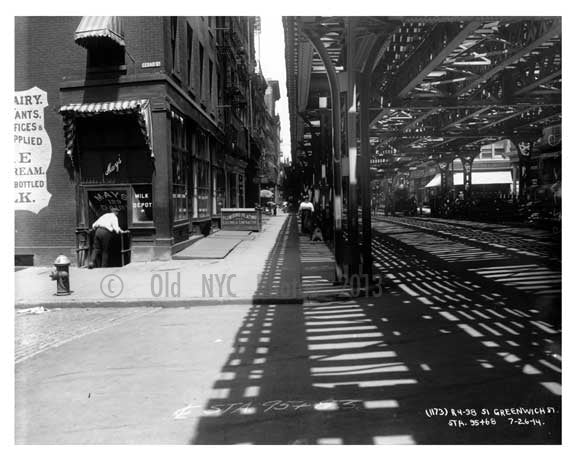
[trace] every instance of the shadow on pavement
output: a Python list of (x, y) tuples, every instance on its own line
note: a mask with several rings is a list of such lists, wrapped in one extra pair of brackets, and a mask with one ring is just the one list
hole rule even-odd
[[(561, 367), (559, 356), (549, 353), (549, 346), (557, 342), (559, 333), (530, 309), (499, 293), (482, 291), (462, 278), (434, 268), (423, 260), (402, 258), (391, 249), (380, 248), (380, 266), (392, 285), (378, 297), (325, 302), (309, 302), (302, 305), (254, 305), (247, 314), (218, 380), (213, 385), (213, 397), (205, 406), (190, 444), (539, 444), (560, 443)], [(301, 253), (297, 232), (281, 233), (261, 283), (270, 285), (297, 276)], [(295, 226), (293, 215), (285, 226)]]
[[(262, 297), (276, 297), (288, 299), (293, 298), (298, 298), (302, 296), (302, 291), (300, 277), (300, 258), (298, 246), (298, 238), (297, 219), (296, 215), (292, 214), (288, 216), (278, 234), (277, 239), (265, 263), (264, 269), (259, 278), (257, 289), (255, 294), (255, 298)], [(250, 265), (250, 260), (245, 262)]]

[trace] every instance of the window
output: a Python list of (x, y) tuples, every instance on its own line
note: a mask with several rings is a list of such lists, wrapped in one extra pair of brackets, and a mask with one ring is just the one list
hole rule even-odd
[(76, 124), (81, 182), (85, 184), (108, 184), (149, 183), (152, 177), (153, 163), (148, 153), (146, 143), (135, 115), (123, 115), (103, 114), (87, 118), (78, 118)]
[(171, 48), (172, 68), (172, 72), (176, 72), (177, 50), (177, 34), (178, 18), (173, 16), (170, 19), (170, 40)]
[(172, 111), (171, 114), (172, 155), (172, 189), (173, 211), (173, 220), (176, 221), (187, 219), (188, 215), (187, 197), (188, 173), (188, 156), (186, 150), (186, 134), (183, 117)]
[(129, 224), (127, 211), (129, 200), (127, 188), (123, 187), (106, 188), (98, 187), (85, 189), (86, 196), (88, 216), (88, 223), (90, 227), (101, 215), (110, 211), (112, 207), (119, 209), (118, 217), (119, 225), (122, 229), (127, 229)]
[(482, 159), (491, 159), (492, 157), (492, 146), (490, 145), (491, 146), (483, 147), (481, 148), (480, 157)]
[(216, 204), (215, 213), (220, 213), (221, 208), (226, 208), (226, 191), (225, 176), (224, 171), (220, 168), (215, 168), (215, 174)]
[(238, 183), (239, 197), (239, 201), (238, 205), (241, 209), (245, 207), (245, 190), (244, 192), (245, 187), (244, 180), (244, 176), (242, 175), (238, 175)]
[(200, 218), (209, 216), (210, 185), (210, 173), (209, 150), (209, 146), (207, 137), (203, 133), (199, 133), (197, 138), (198, 140), (198, 148), (197, 157), (195, 160), (195, 165), (196, 179), (194, 191), (194, 202), (196, 207), (194, 211), (194, 216)]
[(204, 79), (203, 81), (204, 73), (204, 48), (202, 44), (199, 44), (199, 86), (200, 96), (202, 100), (203, 92), (203, 87)]
[(230, 173), (229, 176), (229, 186), (228, 190), (229, 194), (229, 203), (231, 208), (236, 208), (238, 207), (237, 196), (237, 174), (235, 173)]
[(213, 99), (213, 64), (212, 60), (209, 60), (209, 92), (208, 99), (210, 103), (210, 105), (212, 105)]
[(146, 184), (144, 185), (134, 185), (132, 188), (132, 223), (148, 223), (153, 221), (153, 211), (152, 188), (151, 184)]
[(125, 48), (109, 40), (97, 40), (88, 48), (87, 59), (87, 66), (90, 71), (103, 71), (125, 65)]
[(198, 210), (198, 217), (209, 217), (209, 209), (210, 189), (209, 191), (210, 180), (209, 173), (210, 175), (209, 163), (203, 160), (197, 160), (198, 172), (197, 202)]
[(193, 87), (192, 74), (193, 50), (193, 31), (189, 24), (187, 26), (187, 71), (188, 79), (187, 83), (189, 88)]

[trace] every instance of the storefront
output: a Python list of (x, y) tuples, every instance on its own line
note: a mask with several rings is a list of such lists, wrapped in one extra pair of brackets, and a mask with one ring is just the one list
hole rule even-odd
[(151, 121), (150, 104), (148, 100), (128, 100), (122, 101), (81, 104), (68, 104), (59, 109), (63, 117), (66, 149), (66, 164), (75, 180), (77, 211), (77, 235), (82, 236), (102, 214), (109, 212), (112, 207), (119, 209), (119, 223), (122, 229), (130, 230), (137, 235), (152, 235), (154, 228), (154, 195), (153, 190), (154, 156)]
[(211, 177), (211, 152), (217, 148), (217, 144), (211, 136), (191, 120), (186, 118), (174, 109), (170, 110), (171, 143), (173, 232), (174, 244), (187, 240), (190, 235), (202, 233), (206, 235), (210, 232), (212, 225), (213, 205), (212, 194), (214, 178)]
[[(169, 254), (178, 251), (194, 235), (208, 235), (214, 227), (219, 225), (219, 210), (224, 207), (241, 208), (245, 203), (245, 162), (222, 153), (223, 146), (207, 131), (174, 107), (160, 113), (156, 120), (166, 121), (153, 128), (169, 133), (170, 137), (164, 137), (169, 146), (157, 146), (158, 153), (167, 157), (163, 159), (156, 156), (149, 100), (142, 99), (110, 102), (69, 104), (61, 107), (67, 150), (66, 162), (75, 179), (78, 208), (76, 233), (80, 236), (89, 230), (96, 219), (114, 207), (119, 209), (119, 222), (121, 227), (130, 231), (133, 236), (133, 261), (157, 259), (159, 254), (157, 230), (169, 228)], [(156, 194), (168, 188), (169, 205), (159, 201)], [(156, 166), (160, 159), (162, 164), (169, 165), (165, 174)], [(168, 209), (168, 213), (155, 213), (158, 207)]]

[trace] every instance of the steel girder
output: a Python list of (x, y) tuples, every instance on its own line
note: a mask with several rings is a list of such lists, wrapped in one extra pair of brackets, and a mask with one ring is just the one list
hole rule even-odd
[[(371, 115), (370, 137), (392, 146), (418, 158), (428, 158), (426, 154), (416, 155), (420, 151), (437, 154), (446, 150), (469, 149), (490, 141), (528, 133), (532, 137), (535, 131), (561, 122), (561, 20), (555, 17), (359, 17), (355, 21), (356, 48), (362, 50), (355, 59), (354, 68), (370, 72), (369, 98)], [(300, 112), (293, 103), (301, 72), (296, 65), (301, 42), (307, 40), (301, 32), (304, 27), (318, 36), (337, 71), (342, 72), (347, 43), (344, 17), (285, 17), (288, 84), (292, 123), (301, 126), (302, 101), (307, 98), (299, 94)], [(312, 75), (326, 73), (318, 55), (314, 52), (310, 71)], [(318, 117), (308, 99), (309, 117)], [(305, 132), (292, 126), (292, 134)], [(366, 69), (366, 62), (372, 62), (370, 69)], [(308, 91), (315, 94), (313, 85)]]

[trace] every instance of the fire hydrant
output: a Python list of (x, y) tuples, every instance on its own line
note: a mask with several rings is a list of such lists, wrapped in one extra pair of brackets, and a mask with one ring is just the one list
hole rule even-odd
[(59, 255), (54, 263), (56, 270), (51, 273), (50, 276), (52, 279), (57, 281), (57, 291), (56, 295), (59, 296), (70, 295), (71, 291), (70, 290), (69, 271), (70, 263), (71, 265), (69, 258), (64, 255)]

